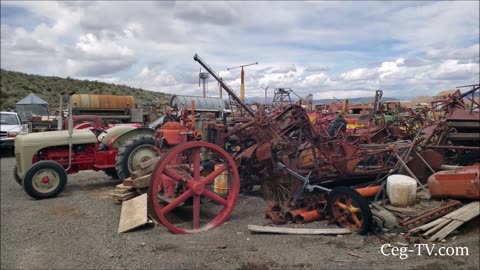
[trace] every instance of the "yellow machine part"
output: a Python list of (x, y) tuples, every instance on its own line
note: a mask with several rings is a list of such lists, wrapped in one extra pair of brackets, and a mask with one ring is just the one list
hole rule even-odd
[(299, 160), (300, 164), (298, 165), (300, 169), (305, 169), (314, 168), (316, 159), (319, 159), (320, 154), (317, 148), (315, 148), (315, 159), (314, 157), (310, 142), (305, 144), (299, 147), (304, 150), (299, 153)]

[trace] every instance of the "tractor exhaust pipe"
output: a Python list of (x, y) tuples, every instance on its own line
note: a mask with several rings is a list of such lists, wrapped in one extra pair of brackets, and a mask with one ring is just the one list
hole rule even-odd
[(72, 95), (76, 93), (74, 91), (69, 94), (69, 104), (68, 126), (68, 137), (69, 153), (68, 166), (65, 170), (67, 173), (70, 168), (71, 168), (72, 160), (72, 147), (73, 127), (73, 112), (72, 108), (71, 99)]
[(65, 92), (61, 92), (60, 94), (59, 109), (59, 113), (57, 123), (57, 130), (63, 130), (63, 100)]

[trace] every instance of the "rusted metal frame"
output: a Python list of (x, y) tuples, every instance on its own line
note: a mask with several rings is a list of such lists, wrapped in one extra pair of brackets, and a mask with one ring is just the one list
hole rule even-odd
[(416, 154), (429, 169), (432, 173), (435, 173), (435, 169), (434, 171), (433, 169), (423, 157), (414, 149), (415, 150), (413, 150)]
[[(334, 167), (340, 172), (343, 171), (336, 167), (337, 164), (343, 164), (352, 160), (358, 159), (362, 157), (365, 157), (363, 158), (374, 156), (372, 157), (377, 157), (381, 155), (391, 151), (392, 150), (386, 149), (383, 150), (379, 150), (363, 152), (359, 153), (359, 155), (354, 156), (350, 157), (338, 162), (331, 162)], [(385, 170), (386, 162), (383, 162), (382, 167), (370, 169), (369, 167), (369, 171), (365, 170), (359, 172), (356, 168), (354, 171), (350, 172), (350, 175), (365, 175), (381, 173)], [(394, 165), (393, 168), (395, 167)]]
[(461, 206), (461, 202), (456, 200), (454, 200), (449, 202), (444, 205), (434, 209), (429, 210), (419, 215), (400, 222), (404, 227), (410, 228), (414, 226), (419, 226), (444, 215), (454, 210), (460, 206)]
[[(475, 104), (475, 105), (480, 106), (480, 104), (476, 102), (473, 98), (468, 97), (467, 99), (471, 101), (472, 103), (472, 105)], [(473, 106), (472, 106), (471, 107), (471, 111), (473, 108)]]
[(426, 188), (425, 187), (419, 180), (415, 175), (408, 167), (406, 164), (398, 154), (394, 150), (393, 152), (396, 157), (397, 157), (399, 161), (407, 172), (409, 173), (411, 177), (415, 179), (422, 189), (428, 194), (429, 194)]
[(307, 178), (288, 168), (287, 166), (280, 162), (277, 163), (277, 164), (280, 168), (285, 170), (291, 175), (304, 183), (303, 185), (304, 189), (311, 191), (314, 189), (318, 189), (324, 191), (329, 192), (332, 190), (318, 185), (310, 185), (310, 180)]
[(472, 146), (457, 146), (439, 145), (427, 145), (426, 148), (440, 149), (444, 149), (461, 150), (480, 150), (480, 147)]

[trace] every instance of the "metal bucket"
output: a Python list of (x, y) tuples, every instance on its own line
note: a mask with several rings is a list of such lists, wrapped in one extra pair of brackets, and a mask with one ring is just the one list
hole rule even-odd
[[(214, 192), (222, 196), (223, 196), (227, 195), (228, 191), (228, 170), (226, 170), (223, 172), (218, 176), (214, 179)], [(216, 164), (215, 166), (215, 170), (219, 169), (223, 164)]]

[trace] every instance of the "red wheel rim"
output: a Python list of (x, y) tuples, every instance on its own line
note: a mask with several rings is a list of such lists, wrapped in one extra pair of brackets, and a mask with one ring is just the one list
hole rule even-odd
[[(222, 224), (229, 218), (236, 204), (240, 188), (239, 174), (233, 159), (228, 153), (218, 146), (207, 142), (189, 142), (177, 146), (168, 151), (160, 160), (152, 174), (148, 191), (149, 205), (160, 222), (171, 231), (175, 233), (194, 233), (206, 231)], [(201, 153), (213, 154), (216, 161), (221, 161), (219, 166), (202, 178), (201, 163)], [(162, 185), (166, 176), (175, 181), (176, 190), (180, 190), (179, 194), (168, 201), (158, 201), (166, 191)], [(227, 171), (227, 181), (228, 191), (225, 196), (221, 196), (213, 191), (214, 179)], [(182, 218), (178, 221), (174, 211), (180, 212)], [(191, 201), (191, 206), (187, 205)]]

